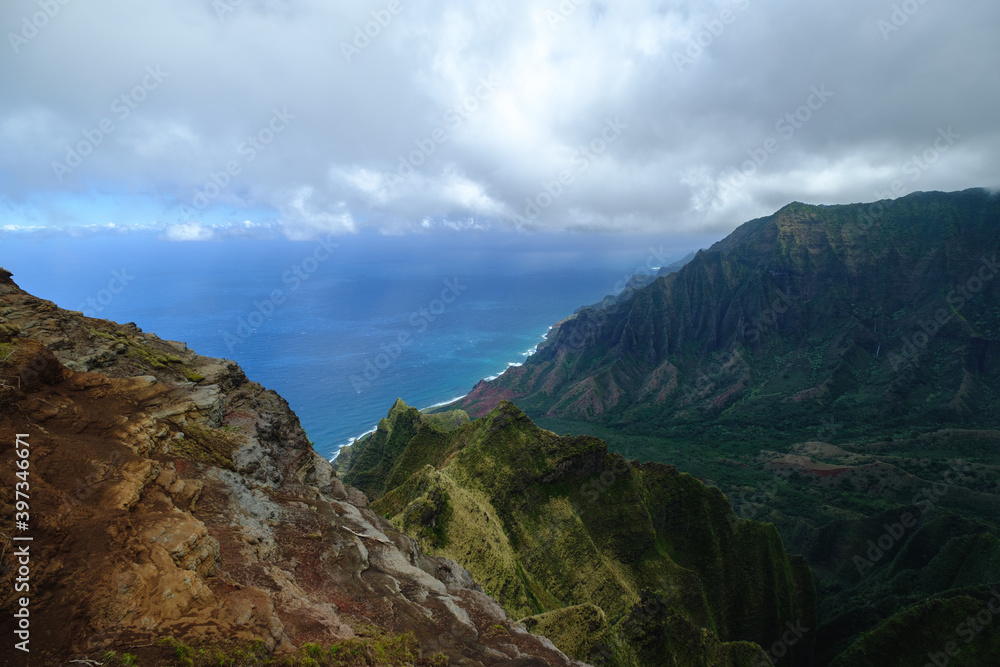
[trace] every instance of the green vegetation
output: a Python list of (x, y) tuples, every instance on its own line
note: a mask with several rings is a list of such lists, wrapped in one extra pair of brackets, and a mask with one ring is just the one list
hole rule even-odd
[(300, 648), (300, 656), (281, 664), (309, 666), (334, 667), (377, 666), (394, 667), (426, 666), (443, 667), (449, 663), (442, 653), (423, 660), (419, 656), (420, 652), (416, 637), (411, 633), (400, 635), (382, 635), (372, 638), (350, 639), (325, 647), (312, 643), (307, 643)]
[[(832, 663), (832, 667), (879, 667), (892, 664), (907, 664), (919, 665), (931, 662), (931, 655), (940, 664), (959, 667), (971, 667), (1000, 664), (1000, 635), (991, 624), (1000, 620), (989, 610), (988, 601), (983, 594), (932, 599), (913, 606), (897, 614), (871, 631), (865, 633)], [(978, 614), (981, 618), (992, 617), (989, 624), (975, 620)]]
[(309, 642), (302, 645), (296, 654), (274, 656), (261, 639), (242, 642), (188, 644), (172, 637), (162, 638), (154, 646), (141, 649), (131, 649), (138, 654), (106, 651), (100, 659), (106, 665), (121, 665), (125, 667), (140, 667), (144, 665), (169, 665), (173, 667), (445, 667), (449, 664), (445, 655), (439, 653), (429, 657), (422, 657), (416, 637), (411, 633), (398, 635), (383, 632), (374, 627), (362, 626), (355, 630), (360, 633), (357, 637), (327, 645)]
[[(437, 461), (448, 447), (448, 433), (457, 429), (469, 422), (469, 415), (462, 410), (426, 415), (398, 400), (388, 416), (380, 422), (376, 432), (355, 442), (350, 449), (342, 454), (343, 462), (338, 458), (338, 472), (343, 475), (345, 482), (359, 488), (371, 497), (377, 497), (407, 480), (414, 472), (426, 464)], [(419, 432), (419, 438), (412, 440)]]
[[(661, 665), (666, 654), (685, 653), (696, 664), (742, 664), (733, 656), (764, 658), (757, 645), (771, 645), (789, 620), (802, 619), (813, 625), (815, 598), (811, 574), (801, 561), (787, 557), (774, 527), (735, 519), (723, 494), (668, 466), (630, 462), (608, 453), (602, 440), (587, 436), (564, 438), (538, 428), (511, 403), (503, 403), (487, 416), (442, 433), (433, 419), (428, 419), (398, 400), (357, 459), (370, 466), (364, 475), (352, 469), (347, 476), (372, 485), (375, 512), (388, 516), (398, 528), (417, 537), (426, 551), (458, 560), (514, 616), (553, 640), (562, 650), (580, 659), (608, 665)], [(649, 591), (661, 591), (657, 616), (677, 632), (652, 636), (639, 627), (649, 623), (648, 611), (637, 611)], [(790, 653), (806, 656), (809, 639)], [(397, 479), (402, 483), (380, 494), (379, 487)], [(389, 454), (377, 462), (372, 455), (375, 450)]]
[[(792, 204), (773, 215), (746, 223), (675, 273), (625, 297), (582, 311), (556, 329), (534, 356), (461, 405), (472, 414), (482, 413), (498, 395), (510, 395), (543, 429), (601, 437), (625, 458), (668, 463), (722, 489), (739, 516), (772, 522), (790, 551), (804, 554), (815, 573), (820, 598), (816, 661), (826, 665), (837, 657), (890, 650), (888, 627), (910, 635), (914, 655), (936, 651), (935, 642), (955, 627), (928, 628), (912, 612), (928, 601), (968, 588), (997, 585), (996, 547), (1000, 526), (1000, 281), (995, 260), (1000, 250), (1000, 198), (981, 189), (955, 193), (917, 193), (892, 202), (843, 206)], [(882, 537), (906, 510), (920, 521), (897, 538)], [(881, 537), (889, 547), (866, 567), (857, 563)]]
[(153, 350), (147, 346), (140, 344), (134, 341), (130, 341), (128, 352), (128, 356), (140, 359), (149, 365), (152, 369), (161, 369), (166, 368), (168, 364), (179, 364), (183, 361), (174, 355), (162, 353)]
[(185, 423), (182, 428), (183, 438), (170, 442), (170, 450), (173, 454), (205, 465), (235, 470), (235, 466), (232, 461), (233, 454), (243, 443), (243, 439), (237, 430), (225, 427), (215, 428), (197, 426), (191, 423)]
[(136, 655), (129, 653), (122, 653), (120, 654), (114, 651), (108, 651), (103, 654), (102, 659), (103, 664), (108, 665), (120, 665), (123, 667), (138, 667), (141, 663)]
[(87, 329), (91, 335), (107, 340), (126, 343), (128, 342), (128, 337), (121, 334), (116, 335), (108, 332), (99, 330), (91, 327)]
[(133, 359), (152, 370), (160, 370), (171, 369), (179, 376), (190, 382), (198, 383), (205, 379), (203, 375), (185, 365), (180, 357), (166, 352), (156, 350), (141, 338), (132, 334), (113, 329), (109, 330), (100, 330), (92, 327), (87, 329), (90, 334), (98, 338), (116, 343), (119, 351), (124, 352), (126, 357)]
[(524, 619), (523, 623), (530, 632), (547, 637), (568, 654), (578, 656), (591, 656), (608, 644), (618, 645), (617, 639), (613, 632), (605, 614), (600, 607), (588, 603), (558, 609)]

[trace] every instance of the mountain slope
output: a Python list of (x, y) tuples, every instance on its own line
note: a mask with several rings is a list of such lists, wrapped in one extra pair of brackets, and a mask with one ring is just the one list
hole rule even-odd
[[(815, 628), (815, 595), (810, 572), (801, 559), (789, 559), (773, 527), (737, 519), (722, 494), (669, 466), (632, 462), (608, 453), (604, 442), (592, 437), (560, 437), (536, 427), (518, 408), (504, 401), (481, 420), (442, 430), (439, 415), (426, 416), (398, 401), (356, 457), (352, 456), (345, 476), (376, 498), (372, 508), (387, 515), (397, 527), (416, 536), (428, 552), (460, 561), (511, 612), (577, 658), (608, 665), (660, 665), (684, 655), (685, 664), (752, 664), (765, 657), (747, 641), (771, 648), (792, 623)], [(785, 648), (796, 664), (807, 664), (814, 635)], [(386, 456), (374, 468), (392, 471), (388, 485), (370, 473), (376, 449)]]
[[(952, 193), (917, 193), (894, 201), (838, 206), (788, 205), (771, 216), (746, 223), (677, 272), (606, 308), (586, 308), (554, 329), (532, 357), (453, 405), (479, 416), (502, 400), (513, 400), (544, 428), (599, 435), (616, 451), (648, 460), (666, 461), (719, 485), (740, 516), (773, 522), (791, 551), (804, 554), (817, 576), (821, 625), (816, 644), (817, 663), (861, 664), (859, 655), (889, 655), (891, 638), (910, 633), (914, 655), (933, 653), (956, 629), (943, 621), (931, 632), (925, 606), (938, 599), (953, 611), (987, 599), (1000, 580), (994, 564), (1000, 495), (1000, 196), (981, 189)], [(975, 664), (975, 657), (998, 649), (994, 635), (979, 635), (977, 651), (967, 651), (955, 664)], [(908, 513), (914, 523), (899, 531), (900, 517)]]
[[(0, 663), (10, 665), (62, 665), (71, 660), (95, 660), (86, 664), (266, 664), (276, 655), (312, 666), (326, 647), (379, 665), (577, 665), (543, 639), (514, 623), (457, 562), (428, 555), (369, 508), (366, 496), (337, 479), (329, 463), (313, 451), (293, 412), (277, 394), (249, 381), (234, 362), (197, 356), (183, 344), (164, 341), (130, 326), (87, 318), (26, 294), (0, 269), (0, 464), (4, 477), (0, 513), (15, 516), (14, 471), (25, 472), (19, 491), (29, 496), (27, 528), (16, 533), (33, 541), (15, 541), (2, 529), (0, 614), (9, 620), (29, 599), (29, 654), (16, 649), (9, 635), (0, 646)], [(28, 577), (28, 588), (15, 591), (14, 576)], [(29, 547), (30, 567), (16, 554)]]
[(578, 313), (585, 308), (598, 309), (606, 308), (619, 302), (627, 300), (633, 296), (636, 291), (655, 281), (657, 277), (667, 276), (680, 270), (695, 257), (696, 253), (692, 252), (682, 258), (668, 265), (657, 268), (655, 273), (647, 272), (634, 274), (625, 282), (624, 287), (620, 292), (607, 296), (599, 302), (590, 306), (583, 307), (575, 311)]
[(636, 292), (633, 297), (603, 309), (586, 309), (561, 324), (522, 366), (510, 369), (495, 381), (478, 385), (459, 405), (473, 415), (485, 414), (500, 398), (514, 398), (531, 414), (625, 424), (641, 417), (661, 427), (706, 419), (755, 425), (798, 424), (807, 415), (836, 410), (852, 416), (846, 427), (858, 432), (899, 423), (977, 422), (1000, 411), (1000, 285), (997, 252), (1000, 247), (1000, 199), (980, 189), (956, 193), (920, 193), (891, 202), (843, 206), (788, 205), (770, 217), (748, 222), (674, 273)]

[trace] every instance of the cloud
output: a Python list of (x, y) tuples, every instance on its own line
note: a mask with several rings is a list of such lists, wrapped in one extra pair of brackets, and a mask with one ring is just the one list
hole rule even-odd
[(317, 196), (312, 186), (302, 186), (285, 196), (284, 202), (280, 207), (282, 220), (288, 237), (296, 240), (313, 238), (319, 235), (332, 233), (336, 234), (351, 233), (357, 230), (351, 214), (343, 210), (343, 203), (336, 205)]
[(163, 238), (169, 241), (206, 241), (214, 238), (213, 231), (196, 223), (188, 223), (184, 224), (177, 224), (168, 226), (164, 231)]
[[(946, 190), (1000, 185), (1000, 80), (994, 75), (1000, 49), (992, 28), (1000, 23), (1000, 5), (972, 0), (920, 3), (912, 13), (895, 13), (892, 3), (717, 0), (695, 3), (672, 0), (509, 0), (403, 0), (393, 15), (380, 0), (344, 4), (315, 0), (146, 0), (105, 0), (97, 10), (70, 2), (27, 39), (23, 19), (39, 11), (35, 0), (12, 0), (0, 6), (0, 32), (15, 34), (0, 52), (0, 210), (11, 211), (10, 224), (83, 225), (104, 224), (218, 225), (230, 220), (271, 218), (292, 238), (375, 229), (385, 233), (421, 232), (426, 219), (466, 227), (670, 233), (726, 229), (797, 199), (829, 203), (874, 200), (881, 191)], [(962, 137), (925, 168), (913, 167), (944, 128)], [(598, 152), (602, 133), (615, 118), (628, 127)], [(530, 201), (553, 199), (530, 218)], [(819, 106), (813, 90), (824, 87), (832, 94)], [(558, 197), (549, 193), (565, 174)], [(80, 205), (50, 206), (76, 198)]]

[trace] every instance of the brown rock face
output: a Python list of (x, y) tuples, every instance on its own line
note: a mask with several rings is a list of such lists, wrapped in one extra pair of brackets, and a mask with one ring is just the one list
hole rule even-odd
[[(441, 652), (452, 665), (577, 665), (545, 641), (512, 622), (456, 562), (423, 554), (412, 540), (369, 510), (364, 495), (340, 482), (330, 464), (312, 449), (293, 412), (281, 397), (246, 379), (236, 363), (197, 356), (184, 345), (161, 340), (130, 326), (86, 318), (24, 293), (0, 270), (0, 516), (6, 517), (0, 531), (0, 614), (6, 628), (22, 597), (30, 598), (30, 665), (60, 665), (74, 659), (99, 657), (107, 648), (142, 655), (165, 636), (192, 644), (262, 640), (269, 651), (287, 654), (307, 642), (329, 644), (364, 633), (414, 634), (425, 659)], [(13, 526), (17, 434), (27, 434), (29, 517), (27, 531)], [(13, 553), (27, 543), (30, 556), (27, 592), (13, 592), (19, 565)], [(8, 632), (0, 644), (0, 664), (26, 664), (29, 655), (15, 649)], [(31, 536), (31, 542), (11, 540), (16, 536)]]

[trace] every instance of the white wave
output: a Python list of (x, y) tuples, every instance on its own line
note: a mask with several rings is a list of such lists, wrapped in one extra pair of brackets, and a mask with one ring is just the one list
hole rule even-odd
[(468, 394), (465, 394), (440, 402), (427, 407), (420, 409), (422, 411), (444, 406), (455, 402), (464, 398)]
[(332, 464), (340, 454), (342, 449), (349, 446), (353, 445), (356, 441), (370, 434), (374, 433), (377, 429), (377, 426), (367, 431), (356, 437), (349, 438), (349, 440), (345, 443), (337, 446), (337, 453), (329, 459)]

